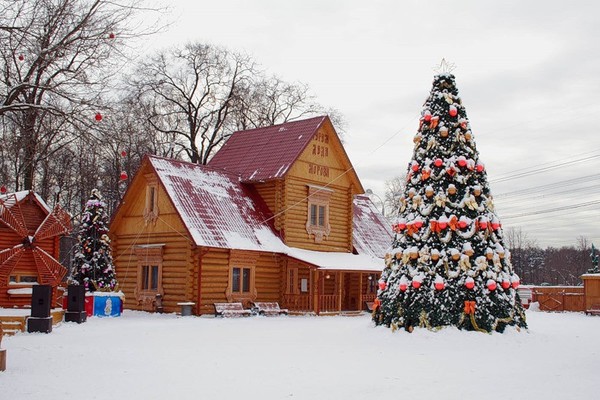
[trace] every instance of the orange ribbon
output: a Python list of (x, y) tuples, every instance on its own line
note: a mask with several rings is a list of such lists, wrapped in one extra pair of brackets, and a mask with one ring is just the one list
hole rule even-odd
[(427, 180), (430, 176), (431, 175), (431, 171), (428, 169), (423, 169), (421, 175), (422, 182), (423, 181)]
[(433, 232), (437, 233), (441, 232), (442, 229), (440, 227), (438, 221), (432, 220), (430, 222), (430, 230)]
[(448, 223), (449, 226), (452, 231), (456, 231), (458, 222), (458, 218), (457, 217), (453, 215), (450, 219)]
[(473, 314), (475, 313), (476, 303), (475, 301), (465, 301), (464, 304), (464, 313), (467, 314)]
[(416, 224), (411, 224), (407, 225), (407, 235), (411, 236), (412, 235), (417, 232), (418, 232), (419, 229), (414, 225)]

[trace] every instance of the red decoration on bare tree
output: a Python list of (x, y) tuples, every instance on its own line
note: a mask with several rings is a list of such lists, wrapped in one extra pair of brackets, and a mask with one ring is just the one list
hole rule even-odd
[(96, 121), (99, 122), (103, 119), (103, 117), (101, 113), (96, 113), (94, 118), (95, 118)]
[(123, 181), (124, 181), (128, 179), (128, 176), (126, 172), (124, 171), (123, 170), (120, 174), (120, 180)]
[(25, 58), (23, 54), (21, 54), (18, 56), (18, 60), (20, 61), (24, 61), (24, 57)]
[(0, 194), (2, 194), (3, 195), (7, 193), (7, 187), (5, 185), (1, 185), (3, 186), (0, 186)]
[(124, 150), (122, 151), (120, 152), (122, 153), (120, 153), (122, 157), (126, 157), (127, 156), (127, 152)]
[(113, 39), (117, 36), (115, 34), (111, 32), (109, 35), (109, 39)]

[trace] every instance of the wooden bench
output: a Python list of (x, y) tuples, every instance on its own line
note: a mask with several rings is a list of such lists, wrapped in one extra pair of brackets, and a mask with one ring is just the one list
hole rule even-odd
[(277, 302), (255, 302), (253, 303), (259, 315), (271, 316), (275, 316), (283, 314), (286, 315), (288, 314), (288, 309), (281, 309)]
[(253, 315), (252, 314), (251, 310), (244, 309), (242, 303), (214, 303), (215, 313), (215, 317), (240, 317)]
[(600, 304), (593, 304), (591, 308), (591, 309), (585, 311), (586, 314), (593, 315), (600, 315)]

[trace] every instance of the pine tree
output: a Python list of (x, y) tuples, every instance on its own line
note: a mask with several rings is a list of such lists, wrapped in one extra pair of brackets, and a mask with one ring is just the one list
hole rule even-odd
[(386, 264), (379, 283), (377, 307), (373, 315), (375, 323), (396, 329), (402, 327), (409, 331), (418, 326), (433, 329), (449, 326), (470, 330), (502, 332), (508, 325), (526, 327), (525, 315), (516, 291), (520, 282), (511, 265), (509, 252), (504, 248), (501, 225), (495, 211), (484, 165), (480, 160), (465, 109), (458, 94), (454, 76), (448, 72), (435, 75), (431, 92), (423, 107), (419, 128), (414, 140), (415, 145), (413, 157), (408, 166), (407, 181), (397, 218), (392, 226), (395, 233), (391, 253), (386, 256)]
[(108, 233), (108, 217), (105, 210), (106, 206), (98, 190), (94, 189), (86, 205), (78, 231), (78, 242), (75, 253), (74, 264), (74, 273), (71, 280), (75, 283), (86, 286), (86, 291), (114, 291), (118, 285), (115, 273)]

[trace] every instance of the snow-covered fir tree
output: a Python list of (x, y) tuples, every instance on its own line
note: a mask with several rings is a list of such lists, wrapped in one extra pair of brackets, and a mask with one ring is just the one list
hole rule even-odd
[(114, 291), (118, 284), (115, 273), (108, 233), (108, 216), (105, 210), (106, 206), (98, 190), (94, 189), (87, 203), (78, 229), (77, 244), (74, 260), (74, 273), (72, 277), (73, 282), (85, 286), (87, 291)]
[(508, 250), (504, 246), (500, 221), (495, 212), (485, 169), (476, 148), (473, 134), (455, 84), (455, 77), (448, 72), (435, 75), (431, 92), (424, 105), (417, 134), (414, 139), (415, 146), (413, 156), (408, 166), (407, 181), (397, 218), (392, 226), (395, 232), (391, 253), (386, 256), (386, 264), (380, 280), (376, 309), (372, 315), (376, 324), (411, 331), (415, 326), (436, 329), (446, 326), (455, 326), (461, 329), (502, 332), (508, 325), (526, 327), (525, 315), (516, 291), (520, 280), (513, 271)]

